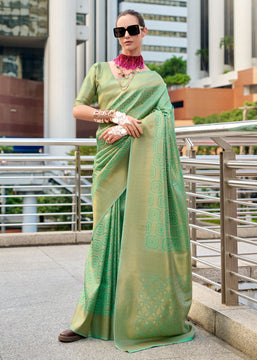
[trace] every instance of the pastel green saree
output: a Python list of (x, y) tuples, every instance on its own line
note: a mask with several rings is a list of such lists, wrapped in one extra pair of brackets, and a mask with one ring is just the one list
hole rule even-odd
[[(94, 223), (93, 236), (86, 262), (84, 287), (71, 326), (73, 331), (84, 336), (91, 336), (103, 339), (114, 339), (115, 345), (122, 350), (132, 352), (152, 347), (192, 340), (195, 330), (185, 321), (191, 304), (191, 266), (187, 211), (183, 181), (174, 131), (173, 111), (165, 84), (157, 73), (150, 71), (137, 73), (126, 91), (121, 91), (118, 80), (114, 78), (108, 63), (98, 63), (92, 67), (83, 84), (75, 104), (90, 104), (94, 95), (98, 94), (98, 102), (101, 109), (112, 109), (124, 112), (142, 121), (143, 135), (137, 139), (127, 136), (112, 144), (106, 144), (104, 140), (98, 140), (98, 150), (95, 159), (92, 193), (93, 199)], [(97, 134), (98, 137), (110, 125), (100, 124)]]

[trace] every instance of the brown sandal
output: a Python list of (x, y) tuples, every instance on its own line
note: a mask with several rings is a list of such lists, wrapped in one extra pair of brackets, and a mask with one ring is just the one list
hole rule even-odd
[(59, 334), (58, 339), (61, 342), (72, 342), (77, 341), (83, 338), (84, 337), (75, 333), (70, 329), (66, 329), (68, 330), (65, 330)]

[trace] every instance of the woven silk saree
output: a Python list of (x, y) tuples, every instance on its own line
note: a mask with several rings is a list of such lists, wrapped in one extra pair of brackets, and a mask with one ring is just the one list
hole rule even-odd
[[(185, 321), (191, 304), (191, 266), (187, 211), (183, 181), (174, 130), (173, 111), (165, 84), (157, 73), (150, 71), (136, 73), (127, 90), (121, 91), (118, 80), (114, 77), (107, 63), (98, 63), (93, 66), (85, 79), (75, 104), (90, 104), (96, 93), (100, 109), (112, 109), (124, 112), (142, 121), (143, 135), (137, 139), (127, 136), (112, 144), (106, 144), (104, 140), (98, 140), (98, 149), (94, 164), (92, 193), (93, 201), (94, 223), (93, 236), (86, 262), (84, 288), (81, 294), (70, 328), (80, 335), (106, 339), (114, 339), (116, 347), (124, 351), (132, 352), (148, 348), (191, 340), (194, 335), (194, 329)], [(100, 124), (97, 133), (97, 138), (110, 125)]]

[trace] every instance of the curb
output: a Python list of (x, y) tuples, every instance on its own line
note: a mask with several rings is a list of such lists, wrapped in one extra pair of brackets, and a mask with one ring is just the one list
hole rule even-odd
[(0, 247), (30, 246), (49, 245), (57, 245), (80, 244), (86, 244), (91, 242), (92, 234), (92, 230), (86, 230), (84, 231), (73, 232), (71, 231), (47, 232), (27, 233), (15, 233), (1, 234), (0, 241)]
[(221, 294), (218, 293), (198, 283), (193, 282), (193, 299), (191, 308), (189, 314), (189, 318), (204, 328), (204, 329), (213, 334), (254, 359), (257, 359), (257, 311), (244, 305), (232, 306), (228, 306), (221, 304)]

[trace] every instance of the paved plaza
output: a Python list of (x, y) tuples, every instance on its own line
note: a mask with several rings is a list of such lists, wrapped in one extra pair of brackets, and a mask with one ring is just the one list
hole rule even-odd
[(196, 338), (190, 342), (150, 349), (131, 354), (125, 353), (116, 349), (112, 341), (104, 341), (91, 338), (68, 344), (58, 343), (57, 338), (60, 331), (67, 328), (73, 315), (78, 298), (83, 285), (83, 277), (85, 258), (89, 245), (66, 245), (59, 246), (17, 247), (0, 249), (0, 348), (0, 360), (7, 360), (99, 360), (121, 360), (125, 359), (152, 360), (235, 360), (251, 359), (196, 325)]

